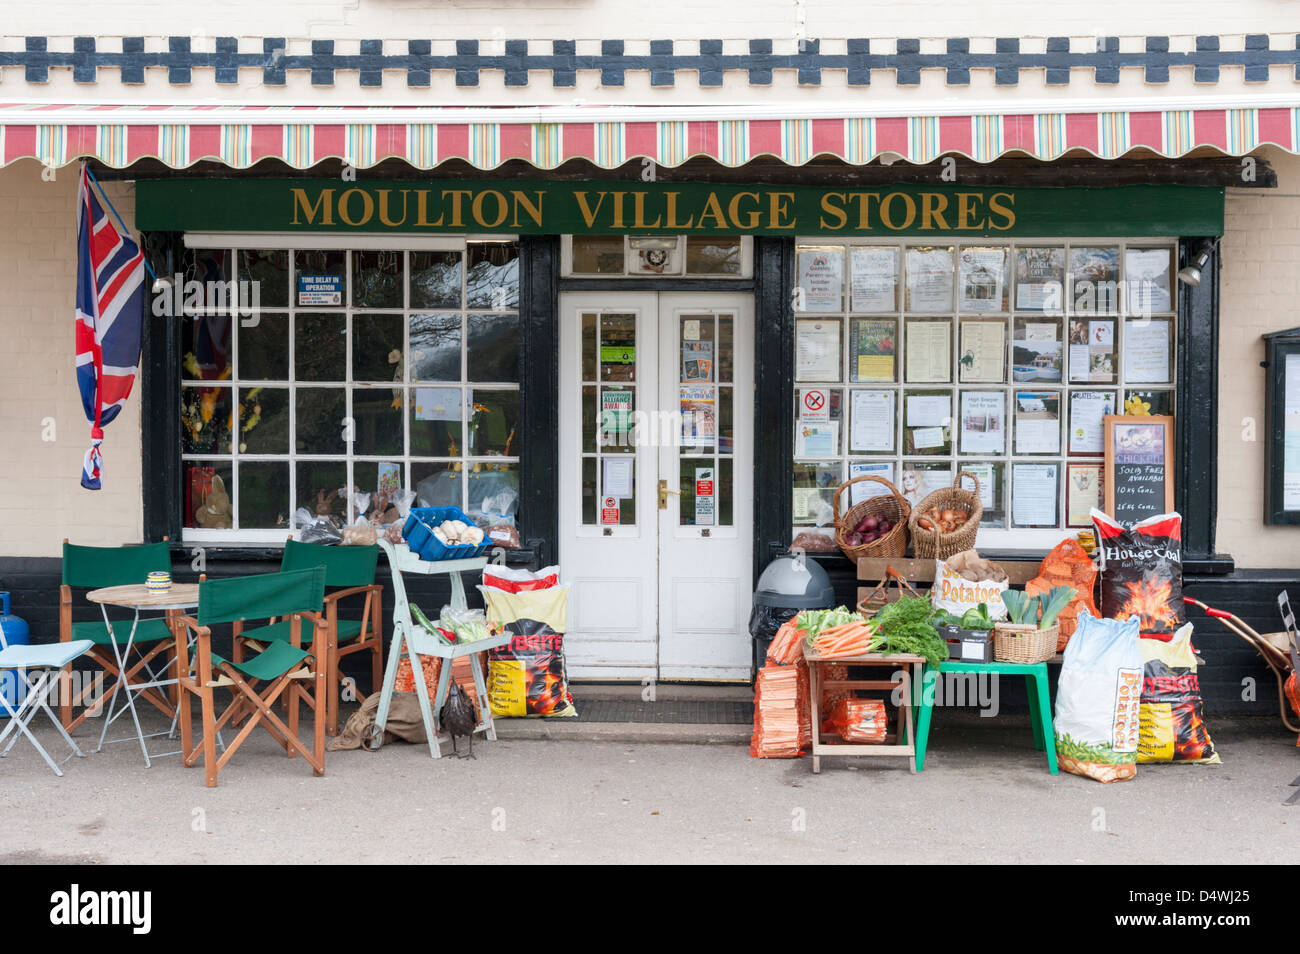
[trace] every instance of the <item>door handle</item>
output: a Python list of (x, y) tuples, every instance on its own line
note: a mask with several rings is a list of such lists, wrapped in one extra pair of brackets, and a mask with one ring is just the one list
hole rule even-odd
[(676, 495), (680, 495), (680, 491), (668, 489), (666, 480), (661, 478), (658, 482), (658, 509), (662, 510), (667, 509), (667, 497), (669, 494)]

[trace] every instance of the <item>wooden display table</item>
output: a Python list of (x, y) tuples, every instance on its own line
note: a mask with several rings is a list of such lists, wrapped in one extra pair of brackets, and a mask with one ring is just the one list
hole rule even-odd
[[(805, 651), (805, 659), (809, 666), (813, 773), (819, 773), (821, 756), (892, 756), (907, 757), (911, 773), (917, 773), (916, 750), (913, 722), (914, 687), (921, 685), (925, 657), (912, 654), (884, 654), (876, 653), (845, 657), (821, 658), (810, 649)], [(822, 741), (820, 710), (823, 690), (828, 688), (852, 690), (865, 689), (893, 691), (897, 688), (898, 712), (894, 729), (881, 744), (860, 744), (843, 742), (828, 744)], [(881, 667), (900, 672), (900, 679), (860, 680), (826, 680), (821, 668), (828, 664)]]

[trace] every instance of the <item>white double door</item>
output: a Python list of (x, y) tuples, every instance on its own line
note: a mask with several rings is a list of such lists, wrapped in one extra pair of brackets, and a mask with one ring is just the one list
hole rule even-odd
[(560, 297), (560, 566), (571, 585), (566, 650), (570, 675), (581, 678), (743, 679), (749, 676), (751, 652), (747, 630), (752, 574), (753, 361), (754, 328), (752, 295), (733, 293), (630, 291), (565, 293)]

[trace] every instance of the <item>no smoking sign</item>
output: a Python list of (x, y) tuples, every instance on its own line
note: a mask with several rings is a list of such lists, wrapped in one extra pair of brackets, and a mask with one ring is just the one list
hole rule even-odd
[(825, 388), (800, 389), (800, 420), (807, 422), (830, 422), (830, 404), (829, 393)]

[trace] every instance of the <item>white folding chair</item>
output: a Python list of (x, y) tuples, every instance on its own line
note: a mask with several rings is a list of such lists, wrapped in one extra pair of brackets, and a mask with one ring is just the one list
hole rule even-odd
[(58, 685), (62, 668), (95, 646), (93, 642), (87, 639), (47, 644), (9, 646), (0, 629), (0, 671), (14, 669), (18, 678), (27, 681), (27, 695), (15, 711), (4, 694), (0, 692), (0, 701), (10, 720), (0, 734), (0, 745), (8, 741), (0, 752), (0, 758), (7, 756), (19, 737), (25, 735), (56, 774), (62, 778), (63, 771), (30, 730), (30, 723), (38, 711), (43, 710), (72, 750), (72, 754), (64, 758), (63, 763), (74, 756), (86, 757), (64, 728), (61, 720), (51, 709), (48, 702), (49, 693)]

